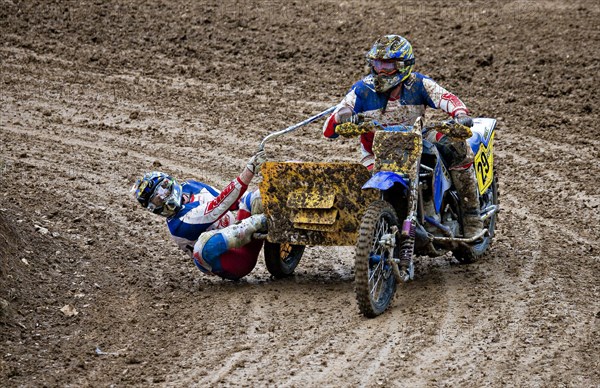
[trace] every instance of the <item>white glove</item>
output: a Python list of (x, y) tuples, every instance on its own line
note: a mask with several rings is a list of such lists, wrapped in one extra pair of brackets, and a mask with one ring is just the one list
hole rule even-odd
[(255, 154), (251, 157), (246, 166), (253, 174), (255, 174), (259, 171), (262, 164), (266, 161), (267, 157), (266, 158), (266, 153), (264, 150), (260, 150)]
[(343, 107), (337, 111), (334, 116), (336, 123), (340, 124), (345, 123), (349, 123), (358, 124), (359, 120), (359, 119), (358, 115), (354, 113), (354, 112), (351, 108), (347, 107)]

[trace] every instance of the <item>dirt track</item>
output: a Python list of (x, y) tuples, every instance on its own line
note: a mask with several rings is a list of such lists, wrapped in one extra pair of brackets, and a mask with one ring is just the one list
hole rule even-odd
[[(213, 1), (191, 6), (178, 0), (146, 6), (139, 2), (27, 2), (0, 0), (0, 386), (218, 385), (337, 386), (600, 386), (600, 247), (599, 142), (600, 6), (592, 1), (471, 2), (460, 7), (440, 0), (423, 4), (345, 1)], [(487, 258), (465, 267), (446, 257), (420, 260), (416, 280), (401, 287), (391, 309), (373, 321), (360, 316), (354, 299), (352, 248), (309, 248), (294, 278), (272, 281), (261, 260), (253, 273), (237, 284), (203, 276), (170, 240), (162, 221), (136, 206), (128, 196), (129, 185), (143, 172), (159, 168), (182, 178), (195, 178), (221, 187), (235, 176), (264, 136), (337, 103), (351, 84), (363, 74), (365, 52), (378, 34), (398, 33), (408, 37), (416, 50), (417, 68), (460, 96), (477, 116), (499, 118), (495, 162), (500, 171), (502, 210), (497, 238)], [(326, 141), (316, 124), (267, 145), (272, 160), (357, 160), (355, 140)], [(69, 318), (59, 310), (70, 303), (79, 313)]]

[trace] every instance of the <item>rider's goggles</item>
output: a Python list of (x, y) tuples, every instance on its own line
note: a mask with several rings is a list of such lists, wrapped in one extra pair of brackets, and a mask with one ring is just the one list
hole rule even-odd
[(372, 60), (372, 67), (376, 74), (385, 75), (392, 75), (398, 72), (402, 73), (406, 72), (408, 68), (414, 64), (414, 59), (404, 61), (392, 60), (376, 60)]
[(165, 179), (158, 185), (150, 197), (148, 203), (147, 210), (153, 211), (157, 208), (164, 206), (167, 198), (171, 195), (172, 191), (172, 186), (171, 181)]

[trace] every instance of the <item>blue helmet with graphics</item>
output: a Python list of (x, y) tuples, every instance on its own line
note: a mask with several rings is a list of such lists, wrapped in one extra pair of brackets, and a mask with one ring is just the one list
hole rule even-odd
[(385, 92), (398, 85), (409, 77), (414, 67), (415, 59), (411, 44), (404, 37), (397, 35), (386, 35), (379, 38), (367, 53), (366, 58), (369, 65), (373, 81), (374, 87), (377, 92)]
[(167, 174), (155, 171), (147, 173), (141, 178), (136, 181), (131, 190), (132, 195), (143, 207), (154, 213), (167, 217), (174, 215), (181, 207), (182, 191), (182, 187), (174, 178)]

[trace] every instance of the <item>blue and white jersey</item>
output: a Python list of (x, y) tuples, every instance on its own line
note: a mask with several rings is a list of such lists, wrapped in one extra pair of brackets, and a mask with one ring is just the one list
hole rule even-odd
[[(426, 108), (441, 109), (453, 117), (459, 114), (469, 114), (466, 106), (459, 98), (442, 87), (430, 78), (418, 72), (413, 72), (402, 84), (398, 98), (388, 98), (388, 94), (376, 92), (373, 85), (373, 76), (369, 75), (355, 83), (334, 112), (326, 121), (323, 130), (324, 136), (331, 138), (336, 138), (335, 127), (338, 123), (334, 120), (338, 110), (344, 107), (349, 107), (356, 113), (363, 113), (385, 127), (397, 125), (412, 125), (418, 117), (424, 117)], [(372, 146), (373, 134), (369, 133), (361, 136), (361, 150), (363, 157), (363, 163), (367, 165), (373, 162)]]
[(225, 228), (235, 222), (235, 216), (232, 211), (236, 209), (240, 198), (247, 189), (246, 185), (237, 177), (220, 193), (214, 188), (206, 184), (192, 180), (182, 183), (183, 205), (180, 211), (167, 219), (167, 224), (173, 239), (181, 249), (193, 257), (194, 244), (202, 233), (209, 230)]

